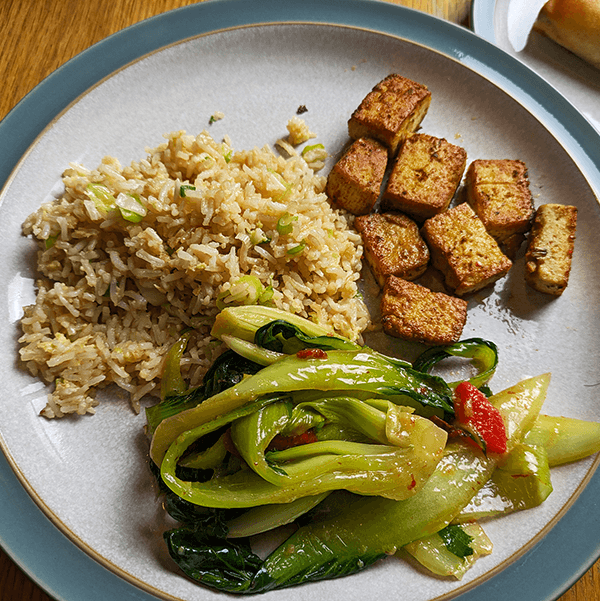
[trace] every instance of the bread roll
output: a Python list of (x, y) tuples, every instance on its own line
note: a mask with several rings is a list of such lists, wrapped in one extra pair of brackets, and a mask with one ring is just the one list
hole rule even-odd
[(549, 0), (542, 9), (533, 29), (546, 35), (564, 47), (600, 69), (600, 2), (596, 0)]

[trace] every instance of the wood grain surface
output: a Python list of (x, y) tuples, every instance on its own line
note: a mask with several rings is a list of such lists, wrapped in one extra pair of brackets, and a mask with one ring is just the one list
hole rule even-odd
[[(2, 83), (0, 97), (0, 120), (4, 117), (19, 101), (41, 81), (64, 63), (93, 44), (126, 27), (163, 12), (196, 3), (194, 0), (0, 0), (0, 79)], [(50, 597), (31, 581), (0, 548), (0, 601), (51, 601)], [(386, 0), (413, 8), (467, 26), (471, 0)], [(600, 601), (600, 560), (567, 592), (561, 597), (559, 601)]]

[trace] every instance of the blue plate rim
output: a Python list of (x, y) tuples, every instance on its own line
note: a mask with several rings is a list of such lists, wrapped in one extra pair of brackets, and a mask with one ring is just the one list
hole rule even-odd
[[(164, 47), (205, 33), (248, 25), (295, 22), (331, 24), (361, 28), (395, 36), (421, 44), (464, 63), (503, 89), (536, 115), (541, 122), (557, 136), (580, 167), (594, 191), (600, 190), (600, 147), (598, 135), (585, 118), (554, 89), (513, 58), (486, 39), (459, 26), (411, 9), (378, 0), (308, 0), (285, 2), (278, 0), (210, 0), (161, 14), (131, 26), (101, 41), (70, 60), (45, 79), (19, 102), (0, 124), (0, 190), (8, 182), (13, 171), (40, 133), (76, 99), (104, 78), (139, 58)], [(20, 483), (4, 455), (0, 455), (0, 545), (28, 576), (58, 601), (100, 601), (109, 598), (137, 601), (151, 601), (156, 597), (121, 578), (98, 563), (72, 542), (46, 517)], [(490, 579), (458, 596), (461, 601), (520, 599), (531, 601), (553, 601), (578, 580), (600, 555), (600, 510), (600, 474), (596, 473), (564, 516), (533, 548)], [(494, 7), (495, 1), (474, 0), (473, 16), (478, 18)]]
[(471, 27), (475, 33), (492, 43), (496, 43), (494, 23), (496, 0), (473, 0), (471, 7)]

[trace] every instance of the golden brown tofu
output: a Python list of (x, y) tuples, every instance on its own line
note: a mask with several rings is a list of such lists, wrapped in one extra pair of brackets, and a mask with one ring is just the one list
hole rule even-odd
[(567, 286), (569, 278), (576, 234), (577, 208), (573, 206), (554, 204), (546, 204), (539, 207), (536, 211), (525, 257), (526, 264), (525, 279), (530, 286), (541, 292), (554, 295), (561, 295)]
[(400, 213), (374, 213), (369, 215), (358, 216), (355, 220), (355, 227), (362, 235), (365, 256), (379, 285), (383, 287), (388, 276), (393, 275), (408, 280), (416, 279), (426, 270), (429, 260), (429, 250), (421, 236), (417, 224), (407, 216)]
[(383, 195), (382, 206), (385, 210), (396, 210), (405, 212), (419, 221), (423, 221), (447, 209), (460, 183), (466, 164), (467, 154), (465, 150), (443, 139), (424, 134), (413, 134), (405, 140), (396, 158)]
[(517, 160), (498, 160), (494, 159), (486, 160), (479, 159), (472, 162), (470, 169), (475, 176), (478, 184), (495, 184), (500, 183), (515, 184), (527, 182), (527, 170), (524, 162)]
[(385, 332), (389, 335), (412, 341), (428, 344), (450, 344), (459, 341), (465, 324), (467, 315), (467, 304), (464, 300), (438, 292), (434, 292), (423, 286), (390, 275), (386, 282), (381, 302), (382, 324)]
[(332, 169), (328, 177), (326, 192), (336, 205), (356, 215), (366, 214), (370, 212), (380, 195), (381, 186), (387, 165), (388, 151), (380, 142), (369, 138), (360, 138), (352, 143)]
[(482, 222), (467, 203), (463, 203), (431, 218), (424, 223), (421, 231), (430, 248), (432, 264), (444, 274), (446, 284), (458, 295), (474, 292), (492, 283), (506, 275), (512, 265), (512, 261), (502, 253), (496, 241), (487, 232)]
[(431, 94), (427, 87), (397, 74), (390, 74), (375, 86), (353, 113), (348, 123), (348, 130), (351, 138), (370, 137), (381, 141), (390, 151), (394, 156), (402, 140), (409, 134), (416, 131), (427, 112), (431, 101)]
[(496, 240), (506, 255), (514, 257), (525, 238), (524, 234), (530, 229), (534, 211), (533, 199), (530, 191), (526, 165), (520, 160), (475, 160), (470, 164), (465, 180), (466, 198), (483, 223), (487, 230)]

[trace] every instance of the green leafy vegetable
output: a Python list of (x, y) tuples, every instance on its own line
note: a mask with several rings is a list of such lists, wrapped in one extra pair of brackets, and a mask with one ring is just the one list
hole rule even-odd
[[(427, 419), (412, 415), (389, 403), (388, 412), (380, 417), (385, 423), (373, 425), (387, 444), (365, 444), (334, 440), (312, 443), (277, 452), (265, 453), (269, 443), (284, 428), (290, 419), (291, 401), (281, 398), (262, 399), (260, 407), (244, 406), (180, 435), (167, 451), (161, 466), (162, 478), (169, 488), (187, 500), (206, 507), (251, 507), (263, 504), (291, 502), (300, 497), (315, 495), (338, 488), (344, 488), (365, 494), (377, 494), (397, 499), (413, 496), (435, 468), (446, 441), (446, 433)], [(177, 476), (176, 469), (179, 459), (189, 447), (207, 433), (216, 431), (227, 423), (231, 423), (231, 436), (237, 450), (250, 468), (203, 482), (184, 481)], [(369, 432), (369, 426), (363, 426), (365, 433)], [(414, 465), (421, 466), (417, 472)]]
[[(416, 370), (430, 373), (433, 367), (441, 361), (450, 357), (461, 357), (471, 359), (472, 364), (478, 369), (478, 374), (467, 381), (479, 388), (486, 384), (495, 372), (498, 362), (498, 353), (496, 345), (489, 341), (479, 338), (472, 338), (447, 346), (432, 347), (421, 354), (412, 365)], [(453, 388), (457, 386), (460, 382), (455, 382), (448, 384)]]
[(282, 357), (282, 353), (278, 353), (261, 347), (255, 344), (239, 338), (223, 334), (220, 339), (232, 350), (241, 356), (249, 360), (265, 366), (269, 365), (280, 359)]
[[(184, 335), (170, 351), (166, 360), (164, 401), (158, 406), (151, 451), (166, 498), (167, 511), (183, 525), (164, 534), (171, 556), (186, 574), (217, 590), (236, 593), (256, 593), (354, 573), (393, 553), (408, 553), (434, 573), (459, 579), (479, 556), (491, 553), (491, 543), (474, 518), (532, 507), (542, 502), (551, 491), (547, 445), (558, 464), (598, 450), (599, 429), (576, 421), (564, 426), (577, 434), (572, 446), (557, 434), (560, 419), (538, 416), (549, 382), (548, 373), (525, 381), (489, 398), (507, 429), (506, 452), (487, 454), (461, 437), (445, 445), (446, 432), (434, 425), (438, 416), (446, 419), (451, 434), (456, 383), (449, 384), (429, 373), (438, 362), (451, 357), (470, 359), (478, 372), (469, 382), (480, 389), (486, 386), (497, 365), (497, 347), (481, 338), (427, 350), (413, 364), (363, 347), (307, 320), (266, 306), (244, 305), (223, 309), (215, 321), (212, 334), (230, 347), (212, 366), (200, 387), (186, 391), (178, 366), (187, 341)], [(246, 537), (266, 532), (296, 520), (299, 528), (263, 561), (250, 550)], [(493, 497), (505, 503), (501, 511), (484, 509), (480, 500)]]
[(553, 490), (551, 482), (547, 451), (543, 447), (520, 443), (511, 452), (485, 485), (462, 510), (456, 521), (463, 522), (481, 518), (502, 515), (535, 507), (541, 504)]
[[(481, 526), (476, 521), (458, 526), (450, 526), (435, 534), (414, 541), (403, 547), (400, 554), (408, 553), (424, 567), (434, 574), (444, 577), (450, 576), (460, 580), (466, 572), (479, 557), (492, 553), (493, 545)], [(459, 528), (469, 539), (468, 548), (473, 552), (464, 556), (458, 556), (447, 548), (441, 534), (450, 529)]]
[(254, 592), (250, 589), (256, 586), (255, 581), (256, 575), (262, 564), (262, 560), (250, 550), (249, 545), (221, 539), (207, 539), (202, 536), (199, 529), (183, 528), (179, 528), (168, 531), (164, 535), (171, 556), (185, 574), (207, 586), (226, 592), (237, 593)]
[(473, 554), (474, 552), (471, 545), (473, 538), (468, 534), (458, 525), (450, 524), (438, 532), (439, 535), (442, 539), (444, 544), (449, 551), (458, 557), (463, 558)]
[(547, 454), (548, 462), (551, 467), (579, 460), (600, 451), (600, 423), (564, 417), (553, 417), (546, 415), (540, 415), (531, 429), (525, 437), (523, 442), (530, 445), (543, 446)]
[[(357, 497), (327, 519), (301, 527), (267, 558), (259, 572), (261, 590), (269, 590), (318, 579), (334, 577), (356, 572), (387, 554), (394, 553), (406, 544), (439, 531), (450, 523), (460, 510), (489, 478), (497, 465), (498, 457), (486, 457), (478, 450), (464, 443), (454, 442), (449, 444), (435, 471), (418, 494), (404, 501), (394, 501), (378, 497)], [(492, 401), (510, 426), (509, 447), (513, 448), (535, 420), (545, 396), (549, 380), (546, 374), (520, 383), (492, 397)]]
[(289, 524), (310, 511), (324, 500), (330, 493), (326, 492), (318, 495), (302, 497), (290, 503), (263, 505), (252, 508), (227, 523), (229, 538), (238, 538), (252, 536), (272, 530), (281, 526)]
[(292, 354), (306, 348), (317, 348), (325, 350), (352, 350), (358, 348), (356, 344), (342, 338), (334, 336), (317, 336), (306, 334), (297, 326), (283, 319), (279, 319), (270, 322), (257, 329), (254, 338), (254, 343), (259, 346), (279, 353)]
[(209, 398), (222, 392), (240, 383), (248, 376), (258, 373), (262, 368), (262, 366), (243, 358), (231, 351), (226, 351), (214, 362), (205, 375), (203, 381), (203, 397)]
[(302, 317), (271, 307), (246, 305), (246, 306), (227, 307), (216, 316), (211, 334), (215, 338), (220, 339), (224, 335), (240, 338), (249, 342), (254, 342), (256, 333), (259, 328), (277, 320), (282, 320), (296, 327), (307, 336), (324, 336), (333, 335), (333, 331)]

